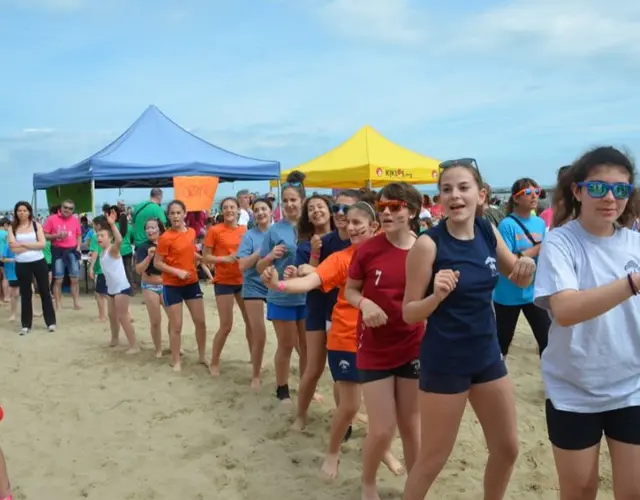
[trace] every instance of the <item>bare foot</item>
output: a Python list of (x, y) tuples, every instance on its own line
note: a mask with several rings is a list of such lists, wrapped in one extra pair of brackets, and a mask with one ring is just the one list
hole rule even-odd
[(306, 425), (306, 417), (301, 416), (297, 416), (293, 424), (292, 425), (292, 430), (297, 431), (303, 431)]
[(41, 318), (43, 316), (42, 312), (35, 312), (34, 311), (33, 316), (37, 318)]
[(96, 322), (105, 323), (107, 322), (107, 318), (105, 317), (99, 317)]
[(367, 415), (362, 413), (358, 413), (355, 420), (363, 424), (368, 424), (368, 417)]
[(136, 354), (140, 352), (140, 348), (137, 346), (133, 347), (131, 347), (125, 351), (126, 356), (127, 355), (131, 355)]
[(380, 497), (377, 491), (377, 488), (375, 484), (371, 485), (367, 485), (363, 484), (362, 487), (362, 493), (361, 500), (380, 500)]
[(318, 403), (324, 403), (324, 397), (320, 394), (315, 392), (312, 398), (312, 401), (314, 401)]
[(163, 353), (161, 349), (160, 351), (156, 351), (155, 356), (156, 359), (159, 359), (163, 357)]
[(117, 347), (119, 344), (119, 339), (115, 338), (116, 339), (112, 338), (109, 344), (110, 347)]
[(327, 454), (327, 455), (321, 468), (321, 473), (328, 479), (333, 480), (338, 477), (339, 463), (339, 457), (336, 453), (336, 455)]
[(83, 307), (79, 304), (74, 304), (74, 310), (81, 310), (82, 308)]
[(405, 473), (405, 469), (401, 462), (396, 458), (392, 454), (389, 450), (383, 455), (383, 462), (394, 475), (399, 476)]
[(210, 365), (209, 366), (209, 370), (212, 377), (218, 377), (220, 374), (220, 367), (212, 364)]
[(175, 372), (181, 372), (181, 364), (178, 362), (172, 366), (172, 370)]
[(260, 390), (261, 386), (261, 381), (259, 377), (256, 377), (252, 378), (250, 386), (256, 392)]

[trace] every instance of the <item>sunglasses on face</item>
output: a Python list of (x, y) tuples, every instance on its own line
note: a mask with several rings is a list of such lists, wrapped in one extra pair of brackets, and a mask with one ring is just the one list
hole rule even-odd
[(539, 197), (541, 193), (541, 188), (533, 188), (529, 187), (521, 190), (513, 196), (517, 197), (522, 195)]
[(342, 204), (333, 204), (331, 208), (332, 213), (335, 214), (342, 214), (342, 215), (346, 214), (349, 209), (350, 209), (352, 205)]
[(439, 164), (439, 168), (441, 171), (450, 168), (459, 166), (466, 167), (470, 167), (479, 170), (476, 160), (472, 158), (459, 158), (461, 159), (456, 159), (444, 161)]
[(376, 203), (376, 208), (379, 213), (383, 212), (388, 208), (390, 212), (398, 212), (403, 208), (407, 207), (407, 203), (405, 201), (397, 200), (391, 200), (382, 202), (382, 201)]
[(620, 200), (628, 199), (633, 191), (634, 187), (632, 184), (624, 183), (609, 183), (602, 181), (586, 181), (577, 183), (577, 187), (585, 187), (588, 195), (592, 198), (599, 199), (603, 198), (611, 191), (615, 199)]
[(66, 210), (72, 210), (75, 208), (72, 206), (65, 205), (61, 207), (63, 208), (61, 209)]

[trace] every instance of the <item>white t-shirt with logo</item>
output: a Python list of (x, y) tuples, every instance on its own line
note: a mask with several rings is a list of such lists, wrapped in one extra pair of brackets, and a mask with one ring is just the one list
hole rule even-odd
[(547, 347), (542, 356), (542, 372), (547, 396), (558, 410), (584, 413), (595, 413), (640, 405), (640, 296), (634, 296), (598, 317), (570, 327), (563, 327), (557, 324), (549, 308), (549, 297), (563, 290), (585, 290), (605, 285), (634, 272), (640, 272), (640, 234), (625, 228), (619, 229), (610, 237), (597, 237), (584, 230), (578, 221), (573, 220), (547, 234), (541, 249), (535, 280), (535, 304), (549, 311), (552, 320)]

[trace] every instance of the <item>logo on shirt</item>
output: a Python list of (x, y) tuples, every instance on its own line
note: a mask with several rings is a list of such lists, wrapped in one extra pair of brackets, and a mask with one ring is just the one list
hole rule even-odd
[(635, 260), (631, 259), (633, 260), (628, 261), (624, 268), (625, 272), (628, 273), (633, 273), (640, 272), (640, 267)]
[(498, 274), (497, 268), (496, 265), (496, 259), (490, 256), (485, 259), (485, 265), (488, 266), (491, 271), (493, 277), (497, 276)]
[(414, 375), (419, 375), (420, 371), (420, 360), (418, 359), (414, 359), (410, 364), (412, 368)]
[(345, 373), (349, 370), (350, 366), (350, 364), (346, 359), (345, 361), (344, 359), (339, 361), (338, 365), (342, 372)]

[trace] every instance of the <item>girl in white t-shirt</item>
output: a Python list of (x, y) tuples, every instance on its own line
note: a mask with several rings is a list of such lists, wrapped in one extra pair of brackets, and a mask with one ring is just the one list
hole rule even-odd
[(613, 472), (613, 488), (616, 499), (640, 498), (640, 482), (637, 478), (640, 469), (640, 297), (640, 234), (624, 227), (634, 217), (630, 198), (634, 193), (635, 172), (632, 163), (624, 154), (612, 147), (600, 147), (586, 153), (558, 178), (558, 193), (563, 198), (556, 204), (555, 227), (546, 237), (540, 253), (535, 283), (535, 303), (548, 310), (552, 319), (548, 345), (542, 356), (542, 371), (546, 393), (546, 413), (549, 438), (552, 444), (559, 481), (561, 499), (595, 500), (598, 492), (598, 464), (601, 439), (604, 433), (610, 453)]
[[(125, 354), (134, 354), (139, 352), (134, 329), (129, 312), (129, 308), (132, 291), (125, 269), (123, 260), (120, 251), (122, 236), (116, 224), (117, 216), (115, 210), (111, 210), (107, 217), (109, 227), (100, 227), (96, 235), (99, 246), (103, 249), (100, 259), (102, 269), (107, 286), (108, 302), (108, 315), (111, 332), (111, 340), (110, 344), (113, 348), (119, 344), (119, 331), (121, 325), (129, 343), (129, 348)], [(122, 214), (120, 218), (120, 227), (127, 227), (126, 215)]]

